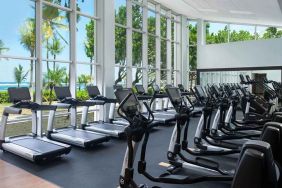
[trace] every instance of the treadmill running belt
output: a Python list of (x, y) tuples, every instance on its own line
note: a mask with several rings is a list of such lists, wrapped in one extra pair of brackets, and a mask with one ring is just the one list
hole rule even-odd
[(85, 140), (89, 140), (102, 139), (106, 137), (105, 135), (96, 133), (92, 133), (84, 131), (76, 130), (72, 129), (68, 129), (68, 130), (59, 131), (59, 134), (62, 134), (70, 136), (76, 138), (80, 138)]
[(12, 141), (12, 143), (29, 149), (35, 151), (39, 153), (43, 153), (54, 152), (52, 151), (63, 149), (64, 147), (54, 144), (38, 139), (30, 137), (31, 138), (25, 138), (17, 140)]
[(90, 124), (90, 126), (96, 127), (102, 129), (112, 131), (117, 131), (124, 132), (125, 127), (123, 126), (119, 126), (114, 124), (102, 123), (93, 123), (95, 124)]

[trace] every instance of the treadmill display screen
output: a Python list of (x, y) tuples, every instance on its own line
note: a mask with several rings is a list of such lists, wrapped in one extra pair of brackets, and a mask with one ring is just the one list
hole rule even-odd
[(166, 89), (168, 95), (174, 104), (176, 102), (181, 102), (182, 100), (181, 94), (180, 93), (178, 89), (179, 88), (171, 87)]
[(97, 97), (95, 96), (101, 95), (99, 90), (97, 86), (87, 86), (87, 90), (90, 97)]
[(130, 93), (132, 94), (128, 99), (123, 105), (122, 107), (122, 111), (126, 113), (130, 111), (130, 113), (135, 112), (138, 110), (139, 103), (135, 95), (133, 94), (131, 89), (124, 89), (120, 90), (116, 90), (115, 94), (120, 104)]
[(135, 87), (138, 93), (143, 94), (145, 93), (145, 89), (144, 89), (143, 85), (135, 85)]
[(66, 99), (64, 98), (72, 97), (71, 94), (69, 87), (65, 86), (67, 87), (56, 87), (54, 88), (56, 96), (59, 100)]
[(26, 101), (30, 101), (31, 99), (30, 93), (28, 88), (24, 87), (22, 88), (8, 88), (8, 92), (10, 100), (10, 102), (14, 103), (18, 103), (17, 102), (25, 100)]

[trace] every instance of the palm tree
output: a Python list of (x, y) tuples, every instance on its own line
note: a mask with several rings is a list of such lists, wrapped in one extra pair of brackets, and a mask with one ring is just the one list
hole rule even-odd
[(6, 47), (5, 47), (4, 43), (1, 39), (0, 42), (0, 56), (4, 51), (8, 51), (10, 49)]
[[(26, 20), (25, 24), (20, 27), (20, 42), (23, 47), (30, 52), (30, 57), (34, 57), (35, 51), (35, 44), (36, 40), (35, 31), (35, 20), (33, 19), (29, 19), (27, 20)], [(30, 60), (30, 75), (29, 88), (33, 87), (32, 86), (33, 80), (33, 66), (34, 60)]]
[(56, 66), (54, 70), (49, 70), (45, 76), (44, 76), (47, 81), (46, 86), (46, 87), (50, 89), (49, 92), (49, 104), (53, 103), (52, 102), (52, 98), (53, 90), (55, 86), (62, 86), (65, 80), (64, 80), (66, 76), (66, 69), (65, 67), (61, 68), (58, 66)]
[(20, 87), (20, 85), (25, 79), (26, 81), (27, 74), (28, 76), (28, 70), (25, 74), (23, 68), (23, 67), (24, 66), (20, 65), (19, 66), (14, 68), (14, 76), (17, 83), (17, 86)]
[(81, 85), (85, 85), (84, 86), (85, 89), (87, 85), (90, 81), (91, 83), (91, 77), (92, 76), (83, 74), (78, 77), (79, 90), (81, 90)]
[(84, 43), (84, 48), (86, 56), (90, 59), (90, 64), (91, 62), (90, 69), (90, 76), (92, 76), (93, 72), (93, 65), (92, 65), (95, 54), (95, 42), (94, 38), (95, 30), (95, 23), (92, 19), (85, 27), (86, 31), (86, 41)]
[[(63, 37), (59, 31), (60, 29), (67, 30), (69, 29), (67, 25), (62, 23), (63, 20), (67, 17), (60, 15), (60, 10), (54, 7), (48, 6), (44, 6), (43, 9), (43, 24), (42, 29), (43, 27), (44, 41), (45, 45), (47, 49), (46, 56), (47, 59), (49, 59), (49, 51), (48, 47), (50, 46), (49, 41), (50, 43), (50, 39), (54, 39), (59, 40), (59, 39), (63, 40), (65, 44), (69, 44), (68, 43), (64, 37)], [(49, 70), (49, 61), (47, 61), (47, 70)]]
[(52, 43), (47, 46), (47, 49), (53, 57), (54, 58), (53, 65), (53, 72), (55, 69), (55, 60), (57, 55), (61, 54), (64, 48), (64, 46), (62, 46), (59, 39), (53, 38)]

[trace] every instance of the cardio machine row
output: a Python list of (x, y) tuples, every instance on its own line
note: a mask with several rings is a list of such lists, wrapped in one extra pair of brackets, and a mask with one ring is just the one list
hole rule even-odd
[[(97, 86), (87, 86), (89, 100), (84, 101), (78, 100), (72, 97), (69, 87), (53, 87), (58, 101), (55, 105), (42, 105), (31, 101), (30, 93), (28, 88), (9, 88), (8, 90), (9, 98), (13, 105), (4, 109), (0, 129), (0, 147), (3, 151), (7, 151), (24, 158), (37, 163), (55, 158), (68, 153), (71, 151), (71, 146), (75, 146), (85, 148), (90, 148), (96, 145), (109, 141), (111, 137), (120, 138), (124, 138), (125, 134), (125, 128), (129, 123), (125, 121), (119, 121), (114, 116), (117, 100), (102, 96)], [(21, 114), (23, 109), (31, 111), (32, 117), (32, 132), (27, 135), (20, 135), (9, 137), (5, 137), (9, 115), (16, 114)], [(93, 106), (100, 106), (104, 107), (106, 104), (110, 104), (110, 110), (109, 117), (110, 121), (99, 121), (89, 122), (87, 121), (88, 117), (89, 108)], [(57, 109), (67, 109), (70, 114), (70, 125), (62, 128), (54, 128), (54, 122)], [(154, 122), (154, 125), (165, 124), (174, 120), (174, 115), (170, 114), (163, 115), (158, 111), (159, 119)], [(42, 133), (42, 126), (39, 122), (42, 111), (49, 111), (47, 130), (45, 134)], [(79, 128), (77, 124), (77, 107), (82, 107), (81, 127)], [(142, 100), (154, 100), (154, 96), (146, 95), (142, 93), (139, 98)], [(135, 87), (144, 88), (141, 85)]]
[[(117, 90), (115, 93), (120, 103), (118, 111), (123, 118), (131, 123), (126, 130), (128, 142), (128, 147), (126, 151), (120, 178), (119, 186), (123, 188), (134, 187), (150, 187), (144, 184), (138, 185), (134, 180), (134, 160), (136, 156), (134, 155), (140, 144), (142, 145), (138, 165), (138, 173), (143, 175), (148, 179), (154, 182), (160, 183), (177, 184), (190, 184), (205, 181), (230, 181), (233, 188), (242, 187), (274, 187), (281, 187), (281, 170), (282, 154), (281, 149), (282, 123), (282, 114), (274, 110), (268, 118), (247, 119), (244, 113), (244, 118), (239, 126), (232, 118), (234, 118), (234, 111), (238, 111), (236, 104), (242, 100), (243, 96), (239, 97), (237, 90), (243, 89), (236, 85), (232, 85), (227, 84), (224, 88), (205, 88), (198, 86), (194, 89), (195, 97), (201, 100), (194, 103), (202, 104), (203, 110), (197, 129), (194, 141), (194, 148), (188, 148), (188, 142), (187, 137), (190, 118), (193, 117), (193, 108), (187, 103), (187, 99), (183, 95), (183, 88), (167, 87), (166, 92), (173, 106), (176, 113), (176, 123), (171, 138), (167, 154), (168, 159), (170, 166), (165, 173), (157, 177), (152, 176), (146, 169), (146, 150), (149, 139), (150, 131), (153, 127), (150, 123), (154, 121), (154, 114), (151, 110), (148, 104), (144, 104), (149, 113), (146, 117), (142, 114), (140, 104), (136, 95), (129, 89)], [(210, 159), (209, 156), (223, 156), (221, 155), (234, 157), (238, 159), (237, 164), (234, 165), (234, 169), (229, 170), (225, 169), (218, 163)], [(216, 116), (213, 121), (214, 132), (210, 130), (212, 109), (217, 109)], [(224, 93), (217, 96), (211, 91), (219, 91)], [(223, 109), (223, 103), (228, 106)], [(196, 157), (192, 160), (191, 155)]]

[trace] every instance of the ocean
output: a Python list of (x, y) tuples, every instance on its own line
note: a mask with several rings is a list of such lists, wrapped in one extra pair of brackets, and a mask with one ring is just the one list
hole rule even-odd
[[(17, 87), (17, 83), (15, 82), (0, 82), (0, 91), (7, 91), (8, 88), (13, 87)], [(21, 83), (20, 87), (28, 87), (29, 86), (29, 82), (25, 82)]]
[[(17, 87), (17, 83), (15, 82), (0, 82), (0, 91), (6, 91), (9, 89), (7, 88), (13, 87)], [(20, 86), (21, 87), (29, 87), (29, 82), (22, 82)], [(85, 89), (85, 88), (84, 84), (81, 84), (81, 89)], [(77, 88), (79, 88), (79, 86), (78, 86), (79, 84), (77, 84)]]

